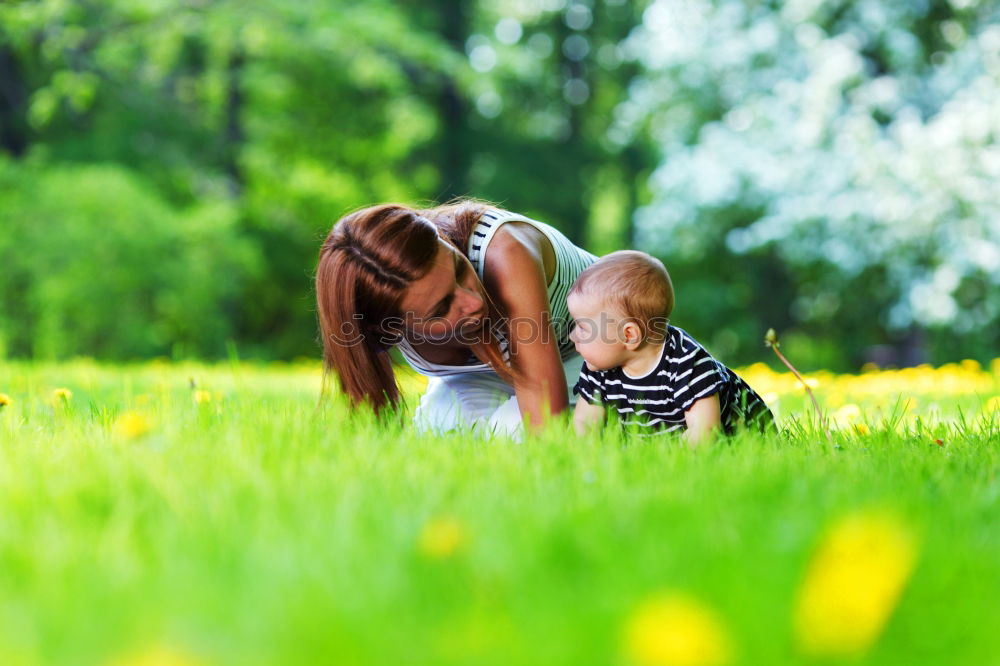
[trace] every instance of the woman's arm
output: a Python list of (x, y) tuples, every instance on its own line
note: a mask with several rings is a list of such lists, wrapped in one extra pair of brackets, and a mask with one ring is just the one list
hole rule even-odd
[(531, 429), (537, 429), (548, 416), (562, 413), (569, 404), (565, 376), (552, 323), (547, 291), (546, 253), (552, 254), (551, 245), (541, 232), (525, 224), (507, 223), (498, 230), (491, 241), (484, 266), (483, 283), (487, 292), (509, 321), (511, 361), (520, 378), (514, 386), (522, 419)]

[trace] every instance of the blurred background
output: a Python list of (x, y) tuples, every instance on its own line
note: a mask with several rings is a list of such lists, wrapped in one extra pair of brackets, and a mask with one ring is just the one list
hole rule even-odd
[(1000, 351), (1000, 6), (997, 0), (786, 0), (524, 0), (387, 2), (380, 0), (7, 0), (0, 4), (0, 357), (50, 359), (86, 356), (115, 361), (149, 357), (286, 359), (318, 356), (312, 276), (320, 243), (333, 222), (347, 211), (383, 200), (425, 205), (463, 195), (485, 198), (552, 224), (596, 255), (627, 247), (650, 251), (665, 260), (679, 293), (673, 323), (687, 329), (729, 365), (769, 359), (761, 339), (769, 326), (780, 331), (786, 352), (802, 366), (838, 370), (995, 357)]

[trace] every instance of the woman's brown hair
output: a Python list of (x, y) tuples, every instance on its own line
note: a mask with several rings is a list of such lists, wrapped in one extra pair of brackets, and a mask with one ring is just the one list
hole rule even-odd
[[(397, 204), (384, 204), (363, 209), (345, 216), (334, 225), (321, 248), (316, 273), (317, 302), (325, 372), (336, 374), (341, 388), (354, 405), (368, 402), (377, 412), (398, 405), (400, 398), (388, 351), (401, 338), (403, 317), (401, 302), (408, 286), (428, 273), (434, 265), (440, 237), (462, 254), (474, 227), (485, 208), (476, 202), (466, 201), (421, 211)], [(488, 336), (485, 342), (472, 350), (508, 382), (513, 377), (494, 336)], [(500, 317), (488, 296), (489, 322), (498, 322)]]

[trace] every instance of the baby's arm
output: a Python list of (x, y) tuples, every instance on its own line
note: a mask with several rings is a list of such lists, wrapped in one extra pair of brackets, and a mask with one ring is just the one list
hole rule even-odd
[(693, 403), (685, 413), (687, 428), (686, 436), (691, 446), (695, 446), (711, 435), (713, 430), (721, 427), (721, 408), (718, 394), (714, 394), (700, 399)]
[(591, 404), (582, 398), (577, 400), (573, 416), (573, 420), (574, 428), (579, 435), (583, 435), (595, 427), (603, 423), (605, 419), (606, 415), (604, 406), (599, 404)]

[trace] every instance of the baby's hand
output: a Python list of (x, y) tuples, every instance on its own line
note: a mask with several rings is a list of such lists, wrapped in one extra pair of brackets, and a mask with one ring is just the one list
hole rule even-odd
[(605, 410), (603, 406), (589, 403), (581, 397), (577, 400), (573, 415), (573, 422), (575, 431), (580, 435), (584, 435), (595, 427), (601, 425), (605, 418)]

